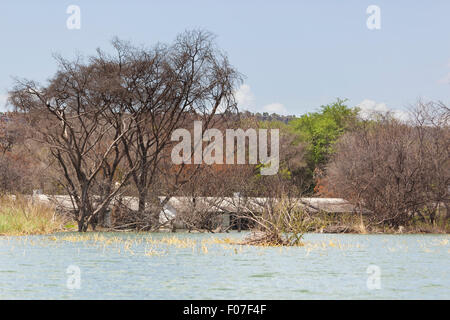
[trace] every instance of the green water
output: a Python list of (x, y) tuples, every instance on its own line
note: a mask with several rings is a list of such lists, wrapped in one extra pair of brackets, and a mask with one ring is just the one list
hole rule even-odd
[[(0, 299), (450, 299), (449, 257), (450, 253), (450, 235), (340, 235), (306, 234), (304, 247), (270, 248), (243, 246), (218, 243), (214, 238), (243, 238), (245, 233), (219, 234), (136, 234), (110, 233), (98, 234), (101, 240), (95, 238), (96, 234), (83, 235), (82, 241), (74, 242), (70, 237), (79, 238), (78, 234), (64, 234), (52, 236), (0, 237)], [(71, 281), (75, 275), (67, 273), (69, 265), (79, 269), (79, 290)], [(376, 269), (380, 274), (369, 274), (368, 271)]]

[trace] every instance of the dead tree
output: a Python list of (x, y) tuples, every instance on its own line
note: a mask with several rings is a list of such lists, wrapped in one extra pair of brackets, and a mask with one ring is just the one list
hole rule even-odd
[[(10, 102), (20, 112), (24, 113), (30, 126), (34, 131), (36, 140), (48, 147), (51, 155), (59, 167), (60, 177), (59, 182), (70, 196), (75, 204), (75, 218), (78, 223), (78, 230), (83, 233), (109, 205), (114, 196), (120, 192), (122, 187), (128, 180), (134, 168), (128, 168), (117, 180), (117, 172), (124, 153), (121, 144), (122, 139), (134, 130), (133, 122), (128, 115), (124, 113), (121, 104), (118, 77), (111, 78), (111, 72), (107, 72), (96, 63), (92, 61), (86, 64), (79, 59), (73, 63), (58, 57), (59, 70), (46, 86), (40, 86), (32, 81), (17, 81), (15, 88), (10, 93)], [(117, 185), (112, 187), (113, 182)]]
[[(122, 135), (121, 140), (124, 148), (125, 158), (129, 167), (137, 167), (131, 174), (138, 198), (138, 211), (143, 212), (148, 208), (157, 208), (160, 203), (150, 203), (152, 198), (157, 199), (158, 192), (168, 195), (161, 205), (165, 204), (189, 178), (185, 179), (186, 165), (175, 166), (169, 159), (172, 133), (179, 128), (191, 128), (194, 120), (201, 120), (203, 132), (214, 125), (221, 115), (236, 111), (234, 91), (240, 80), (240, 75), (229, 63), (227, 57), (215, 46), (212, 35), (208, 32), (196, 30), (180, 34), (172, 45), (158, 45), (151, 49), (136, 48), (122, 41), (116, 39), (113, 43), (117, 54), (113, 57), (101, 55), (101, 63), (105, 65), (119, 65), (121, 69), (121, 81), (127, 89), (123, 106), (131, 118), (135, 129), (131, 135)], [(198, 165), (195, 170), (189, 170), (191, 178), (201, 169)], [(162, 187), (161, 178), (165, 182)]]
[(389, 116), (381, 116), (375, 121), (368, 121), (363, 123), (356, 129), (344, 135), (337, 144), (337, 150), (327, 169), (328, 180), (330, 187), (335, 193), (359, 206), (364, 207), (370, 210), (369, 218), (372, 224), (381, 225), (385, 224), (396, 227), (410, 223), (414, 215), (425, 213), (433, 224), (438, 203), (449, 201), (449, 188), (450, 179), (449, 173), (450, 135), (448, 117), (444, 121), (446, 114), (440, 104), (419, 102), (414, 108), (412, 113), (415, 117), (408, 123), (403, 123)]

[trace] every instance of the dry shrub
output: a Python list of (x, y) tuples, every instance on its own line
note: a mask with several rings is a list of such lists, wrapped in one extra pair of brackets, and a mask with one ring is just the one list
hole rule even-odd
[(31, 201), (31, 200), (24, 197), (4, 196), (0, 198), (0, 235), (18, 235), (41, 234), (51, 233), (64, 230), (68, 219), (56, 212), (54, 208), (45, 204)]
[(295, 199), (286, 197), (279, 199), (268, 199), (262, 205), (262, 210), (260, 211), (253, 208), (246, 207), (246, 213), (242, 216), (252, 221), (257, 226), (248, 238), (244, 240), (244, 244), (274, 246), (297, 246), (302, 245), (302, 238), (304, 233), (310, 229), (312, 221), (307, 211), (299, 205)]
[(348, 200), (360, 207), (364, 207), (370, 210), (369, 216), (372, 225), (383, 225), (396, 228), (411, 224), (417, 216), (434, 224), (441, 204), (448, 208), (450, 201), (449, 192), (450, 174), (450, 134), (448, 116), (448, 108), (440, 104), (430, 103), (419, 103), (413, 111), (414, 121), (406, 124), (388, 116), (364, 123), (361, 127), (344, 135), (337, 145), (337, 152), (327, 168), (327, 177), (328, 187), (337, 195)]

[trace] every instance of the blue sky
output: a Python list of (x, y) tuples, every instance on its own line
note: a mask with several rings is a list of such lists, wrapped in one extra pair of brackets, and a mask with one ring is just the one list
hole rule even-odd
[[(12, 84), (12, 75), (45, 82), (57, 69), (51, 53), (59, 53), (66, 57), (72, 57), (78, 52), (88, 55), (94, 53), (97, 47), (110, 51), (109, 41), (116, 35), (137, 44), (151, 45), (158, 41), (171, 42), (179, 32), (192, 28), (204, 28), (216, 34), (219, 46), (228, 53), (231, 63), (246, 76), (243, 87), (236, 92), (243, 108), (255, 111), (277, 111), (281, 113), (298, 115), (315, 110), (321, 105), (334, 101), (337, 97), (348, 98), (351, 106), (362, 104), (365, 108), (403, 110), (420, 98), (450, 102), (450, 18), (450, 1), (362, 1), (262, 1), (218, 1), (195, 0), (183, 1), (45, 1), (0, 1), (0, 31), (2, 44), (0, 54), (0, 104), (4, 104), (6, 93)], [(78, 5), (81, 10), (81, 30), (69, 30), (66, 26), (68, 5)], [(369, 15), (365, 12), (369, 5), (377, 5), (381, 10), (381, 30), (369, 30), (365, 24)]]

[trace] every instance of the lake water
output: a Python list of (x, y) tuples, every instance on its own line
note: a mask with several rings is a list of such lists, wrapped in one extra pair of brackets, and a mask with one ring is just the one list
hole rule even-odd
[(168, 234), (92, 233), (81, 235), (74, 233), (64, 233), (48, 236), (0, 237), (0, 299), (450, 299), (450, 235), (355, 235), (305, 234), (303, 247), (255, 247), (225, 244), (218, 240), (227, 238), (238, 239), (245, 237), (246, 233), (216, 234), (192, 234), (182, 233)]

